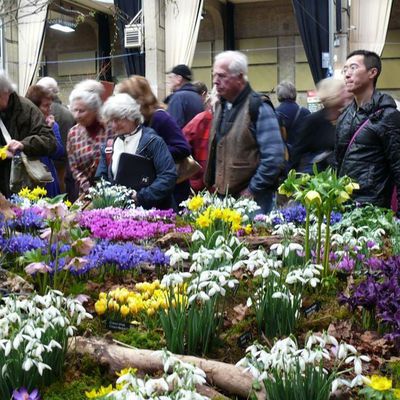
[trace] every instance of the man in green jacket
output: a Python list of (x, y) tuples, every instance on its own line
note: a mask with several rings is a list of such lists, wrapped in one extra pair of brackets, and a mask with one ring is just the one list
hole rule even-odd
[(6, 145), (5, 135), (3, 134), (4, 126), (11, 138), (7, 148), (7, 159), (0, 161), (0, 192), (7, 197), (11, 194), (9, 186), (11, 166), (11, 158), (19, 151), (23, 151), (26, 155), (36, 157), (51, 155), (56, 149), (56, 140), (51, 128), (46, 125), (42, 114), (38, 108), (26, 98), (20, 96), (15, 92), (13, 84), (4, 71), (0, 71), (0, 117), (3, 123), (0, 126), (0, 148)]

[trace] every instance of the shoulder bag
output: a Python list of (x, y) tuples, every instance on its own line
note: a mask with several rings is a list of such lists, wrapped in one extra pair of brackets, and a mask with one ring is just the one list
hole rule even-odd
[[(41, 186), (44, 184), (53, 182), (53, 178), (46, 165), (41, 162), (39, 158), (34, 158), (28, 157), (25, 153), (21, 152), (14, 155), (11, 162), (10, 185), (10, 190), (15, 193), (18, 193), (23, 187), (33, 188), (38, 185)], [(0, 128), (7, 145), (12, 141), (9, 133), (0, 117)]]

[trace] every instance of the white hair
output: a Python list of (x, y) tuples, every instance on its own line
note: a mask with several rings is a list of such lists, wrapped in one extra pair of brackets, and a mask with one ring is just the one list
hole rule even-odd
[(107, 99), (102, 108), (101, 113), (102, 117), (106, 120), (117, 119), (126, 119), (131, 121), (135, 121), (142, 122), (143, 118), (140, 110), (140, 106), (131, 96), (126, 93), (120, 93), (112, 96)]
[(6, 92), (11, 93), (15, 91), (15, 86), (8, 76), (5, 71), (0, 69), (0, 93), (2, 93)]
[(247, 81), (248, 67), (248, 60), (246, 55), (242, 52), (229, 50), (230, 51), (225, 51), (216, 55), (215, 58), (214, 63), (219, 62), (224, 60), (228, 62), (228, 70), (230, 74), (235, 75), (243, 74), (244, 79)]
[(80, 82), (74, 86), (74, 89), (97, 93), (100, 97), (102, 96), (105, 90), (103, 85), (99, 82), (95, 80), (91, 79), (87, 79)]
[(37, 85), (41, 86), (50, 91), (53, 96), (56, 96), (59, 92), (59, 90), (57, 82), (54, 78), (50, 77), (42, 77), (37, 83)]
[(73, 107), (73, 103), (76, 101), (82, 101), (86, 106), (92, 110), (97, 111), (99, 111), (101, 107), (102, 103), (101, 99), (99, 94), (95, 92), (92, 92), (75, 88), (71, 93), (69, 97), (69, 101), (71, 108)]

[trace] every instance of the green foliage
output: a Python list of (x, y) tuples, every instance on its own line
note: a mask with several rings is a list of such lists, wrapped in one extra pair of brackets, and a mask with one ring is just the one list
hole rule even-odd
[(163, 346), (163, 341), (162, 337), (160, 333), (156, 331), (141, 331), (134, 329), (129, 329), (129, 330), (117, 332), (113, 333), (113, 337), (117, 340), (133, 347), (145, 349), (152, 349), (156, 350)]

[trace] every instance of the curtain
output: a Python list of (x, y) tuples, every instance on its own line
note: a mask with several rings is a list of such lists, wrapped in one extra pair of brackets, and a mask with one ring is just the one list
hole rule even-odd
[(18, 91), (20, 95), (24, 96), (28, 88), (31, 84), (35, 73), (43, 46), (43, 42), (45, 34), (45, 27), (48, 4), (48, 0), (38, 0), (34, 2), (31, 0), (21, 0), (18, 12), (18, 46), (19, 68), (19, 84)]
[(119, 17), (117, 21), (118, 30), (119, 30), (122, 47), (124, 50), (125, 57), (124, 58), (124, 63), (127, 75), (128, 76), (135, 74), (145, 76), (145, 54), (140, 52), (140, 49), (124, 48), (124, 26), (129, 23), (142, 8), (142, 4), (141, 0), (114, 0), (114, 4), (119, 10)]
[[(108, 57), (111, 52), (110, 34), (109, 23), (109, 16), (101, 13), (97, 13), (96, 18), (98, 25), (98, 39), (99, 57)], [(100, 68), (99, 79), (106, 81), (112, 81), (111, 58), (105, 58), (100, 60)]]
[(322, 68), (322, 52), (329, 52), (329, 7), (328, 0), (292, 0), (294, 10), (303, 45), (313, 78), (314, 82), (317, 83), (322, 79), (326, 77), (328, 72), (326, 68)]
[(362, 49), (376, 52), (379, 56), (382, 53), (385, 41), (392, 4), (392, 0), (352, 0), (350, 12), (350, 25), (356, 28), (350, 31), (350, 51)]
[(204, 0), (177, 0), (175, 1), (170, 1), (166, 3), (165, 18), (166, 63), (167, 71), (177, 64), (184, 64), (191, 66), (197, 41)]

